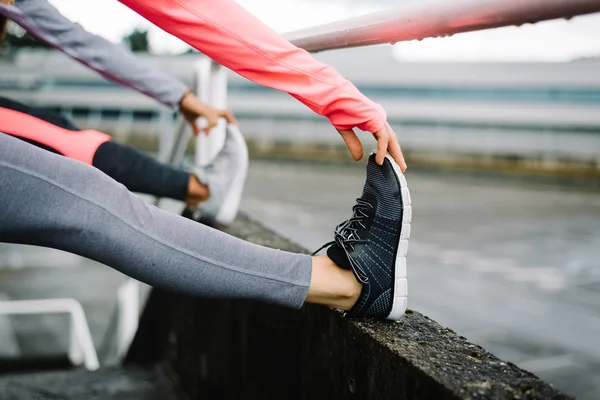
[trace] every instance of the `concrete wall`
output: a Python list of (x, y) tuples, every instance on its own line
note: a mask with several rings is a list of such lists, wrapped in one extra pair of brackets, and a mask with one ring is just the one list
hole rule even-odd
[[(381, 322), (348, 320), (339, 313), (325, 307), (305, 306), (301, 311), (293, 311), (255, 302), (195, 299), (154, 290), (147, 303), (138, 332), (126, 362), (148, 364), (166, 361), (190, 398), (195, 399), (438, 399), (562, 399), (569, 398), (532, 374), (496, 357), (419, 313), (410, 310), (401, 322)], [(227, 232), (246, 240), (284, 250), (306, 252), (301, 248), (242, 215)]]

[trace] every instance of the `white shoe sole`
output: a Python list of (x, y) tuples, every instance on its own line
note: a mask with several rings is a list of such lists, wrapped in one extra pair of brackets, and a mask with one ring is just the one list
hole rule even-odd
[(229, 134), (233, 136), (240, 147), (243, 147), (243, 151), (241, 151), (237, 160), (237, 170), (233, 171), (234, 177), (231, 185), (227, 193), (225, 193), (223, 202), (215, 218), (215, 222), (221, 225), (230, 225), (234, 220), (237, 215), (239, 208), (249, 165), (248, 150), (245, 140), (238, 127), (234, 125), (228, 125)]
[(390, 314), (385, 318), (389, 320), (398, 320), (403, 317), (407, 308), (407, 297), (408, 293), (407, 276), (407, 268), (406, 257), (408, 249), (408, 242), (410, 235), (411, 227), (412, 211), (411, 198), (406, 179), (398, 166), (391, 156), (387, 153), (386, 157), (390, 162), (392, 166), (400, 184), (403, 209), (401, 233), (399, 239), (397, 252), (395, 262), (395, 269), (392, 306)]

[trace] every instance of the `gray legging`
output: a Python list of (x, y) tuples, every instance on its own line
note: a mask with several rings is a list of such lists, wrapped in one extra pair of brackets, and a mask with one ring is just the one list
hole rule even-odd
[(83, 163), (54, 154), (0, 132), (0, 241), (49, 247), (64, 250), (101, 262), (145, 283), (167, 290), (203, 297), (246, 298), (260, 300), (298, 309), (306, 299), (311, 273), (311, 258), (306, 255), (288, 253), (252, 244), (147, 204), (143, 200), (97, 169)]

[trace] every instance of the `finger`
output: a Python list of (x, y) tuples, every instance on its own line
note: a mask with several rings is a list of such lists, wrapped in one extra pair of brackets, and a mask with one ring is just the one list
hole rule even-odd
[(236, 117), (235, 116), (232, 112), (230, 112), (232, 121), (230, 122), (235, 125), (239, 125), (239, 122), (238, 122)]
[(402, 172), (403, 172), (408, 168), (406, 163), (398, 141), (397, 136), (389, 124), (387, 124), (388, 131), (390, 132), (390, 138), (388, 146), (388, 151), (399, 166)]
[(391, 135), (390, 140), (388, 147), (389, 152), (400, 168), (401, 171), (404, 172), (406, 171), (407, 167), (401, 148), (396, 137)]
[(212, 129), (217, 126), (218, 120), (219, 119), (214, 119), (216, 120), (209, 120), (204, 130), (206, 134), (209, 134)]
[(204, 116), (200, 117), (196, 120), (201, 132), (206, 135), (208, 135), (209, 134), (211, 130), (216, 124)]
[(384, 161), (385, 157), (387, 153), (389, 138), (389, 134), (385, 125), (382, 129), (374, 134), (377, 140), (377, 147), (376, 162), (378, 165), (382, 165)]
[(225, 110), (225, 117), (228, 123), (233, 124), (237, 124), (237, 122), (233, 114), (230, 110)]
[(237, 125), (237, 121), (234, 115), (231, 111), (227, 109), (224, 109), (219, 111), (219, 116), (224, 118), (226, 119), (228, 123)]
[(338, 130), (338, 131), (342, 137), (346, 144), (352, 156), (356, 161), (360, 160), (363, 156), (363, 148), (361, 143), (359, 139), (355, 133), (352, 129), (348, 130)]
[(193, 120), (189, 121), (190, 125), (191, 125), (192, 131), (195, 136), (197, 136), (201, 131), (199, 128), (196, 120)]

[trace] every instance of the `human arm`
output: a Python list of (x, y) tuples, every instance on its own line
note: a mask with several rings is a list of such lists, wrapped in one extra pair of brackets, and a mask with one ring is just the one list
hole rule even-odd
[(113, 43), (99, 36), (86, 31), (82, 26), (68, 19), (46, 0), (18, 0), (15, 5), (0, 5), (0, 14), (15, 22), (41, 41), (61, 51), (112, 81), (138, 91), (155, 99), (165, 105), (173, 108), (177, 107), (191, 124), (196, 134), (200, 131), (196, 123), (197, 117), (205, 117), (208, 123), (205, 128), (206, 132), (215, 125), (219, 117), (224, 117), (231, 122), (234, 118), (228, 110), (217, 110), (199, 101), (181, 81), (145, 63), (121, 45)]
[(404, 170), (405, 164), (395, 134), (387, 122), (384, 109), (366, 97), (350, 82), (337, 73), (334, 68), (318, 61), (305, 51), (296, 47), (261, 22), (233, 0), (123, 0), (119, 1), (166, 31), (174, 35), (228, 68), (253, 81), (268, 87), (287, 92), (318, 114), (326, 117), (343, 137), (355, 159), (362, 158), (362, 147), (353, 131), (354, 127), (372, 133), (378, 141), (378, 162), (382, 164), (386, 148)]

